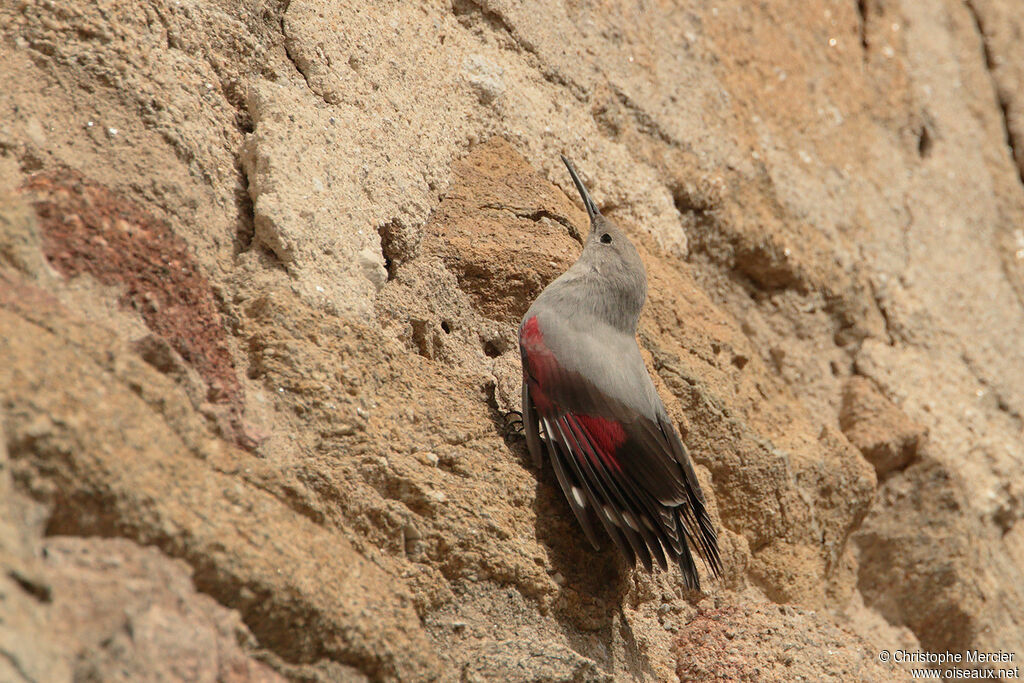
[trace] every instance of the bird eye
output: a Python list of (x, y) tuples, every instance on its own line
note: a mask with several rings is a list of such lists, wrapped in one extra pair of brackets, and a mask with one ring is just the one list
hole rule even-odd
[(611, 234), (605, 233), (601, 236), (600, 241), (605, 244), (609, 244), (613, 241), (610, 235)]

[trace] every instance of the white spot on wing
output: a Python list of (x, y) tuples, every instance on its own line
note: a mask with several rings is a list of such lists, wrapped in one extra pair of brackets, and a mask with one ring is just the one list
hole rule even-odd
[(617, 518), (614, 514), (614, 512), (610, 506), (604, 504), (603, 508), (603, 512), (606, 518), (615, 525), (620, 526), (619, 520)]
[(636, 521), (634, 517), (630, 512), (627, 511), (623, 513), (623, 517), (628, 526), (635, 531), (639, 532), (639, 526)]
[(572, 496), (578, 507), (586, 507), (585, 499), (584, 499), (582, 490), (578, 487), (574, 486), (572, 488)]

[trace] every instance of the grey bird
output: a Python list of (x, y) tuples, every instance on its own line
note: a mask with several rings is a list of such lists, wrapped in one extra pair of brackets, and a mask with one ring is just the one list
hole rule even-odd
[(692, 552), (698, 553), (715, 578), (722, 574), (716, 535), (691, 460), (648, 374), (636, 340), (636, 329), (647, 291), (646, 273), (637, 250), (624, 233), (602, 215), (568, 159), (562, 157), (583, 202), (592, 226), (576, 263), (543, 290), (524, 316), (519, 331), (523, 372), (522, 415), (527, 446), (538, 467), (546, 451), (562, 490), (581, 528), (595, 549), (599, 548), (594, 523), (595, 518), (632, 565), (638, 560), (650, 571), (656, 562), (664, 571), (671, 559), (679, 565), (686, 587), (699, 590), (700, 581)]

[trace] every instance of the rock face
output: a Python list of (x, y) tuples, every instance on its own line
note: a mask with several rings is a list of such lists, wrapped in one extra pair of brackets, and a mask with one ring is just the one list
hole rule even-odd
[[(0, 680), (757, 680), (781, 678), (888, 680), (906, 673), (877, 660), (879, 650), (1024, 651), (1024, 262), (1024, 101), (1020, 94), (1024, 13), (1007, 0), (874, 2), (578, 4), (459, 0), (450, 3), (212, 2), (21, 0), (0, 10)], [(587, 219), (557, 158), (572, 156), (598, 203), (637, 243), (651, 286), (638, 337), (653, 377), (694, 458), (720, 536), (726, 575), (700, 595), (685, 592), (677, 575), (627, 569), (610, 547), (594, 553), (579, 533), (549, 469), (535, 469), (519, 439), (505, 435), (503, 413), (518, 406), (517, 323), (533, 298), (575, 259)]]
[(860, 376), (853, 376), (846, 385), (839, 414), (839, 425), (849, 442), (857, 447), (873, 465), (879, 478), (884, 477), (895, 470), (905, 468), (914, 460), (926, 437), (926, 430), (920, 425), (912, 421), (866, 379)]

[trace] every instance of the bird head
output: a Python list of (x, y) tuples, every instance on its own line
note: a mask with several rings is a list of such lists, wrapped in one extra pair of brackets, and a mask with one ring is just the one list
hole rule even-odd
[(586, 303), (611, 324), (634, 331), (646, 296), (647, 284), (644, 266), (635, 247), (622, 230), (602, 214), (579, 177), (573, 165), (566, 157), (561, 156), (582, 199), (590, 220), (591, 228), (585, 239), (582, 253), (570, 271), (586, 285), (587, 298), (597, 299)]

